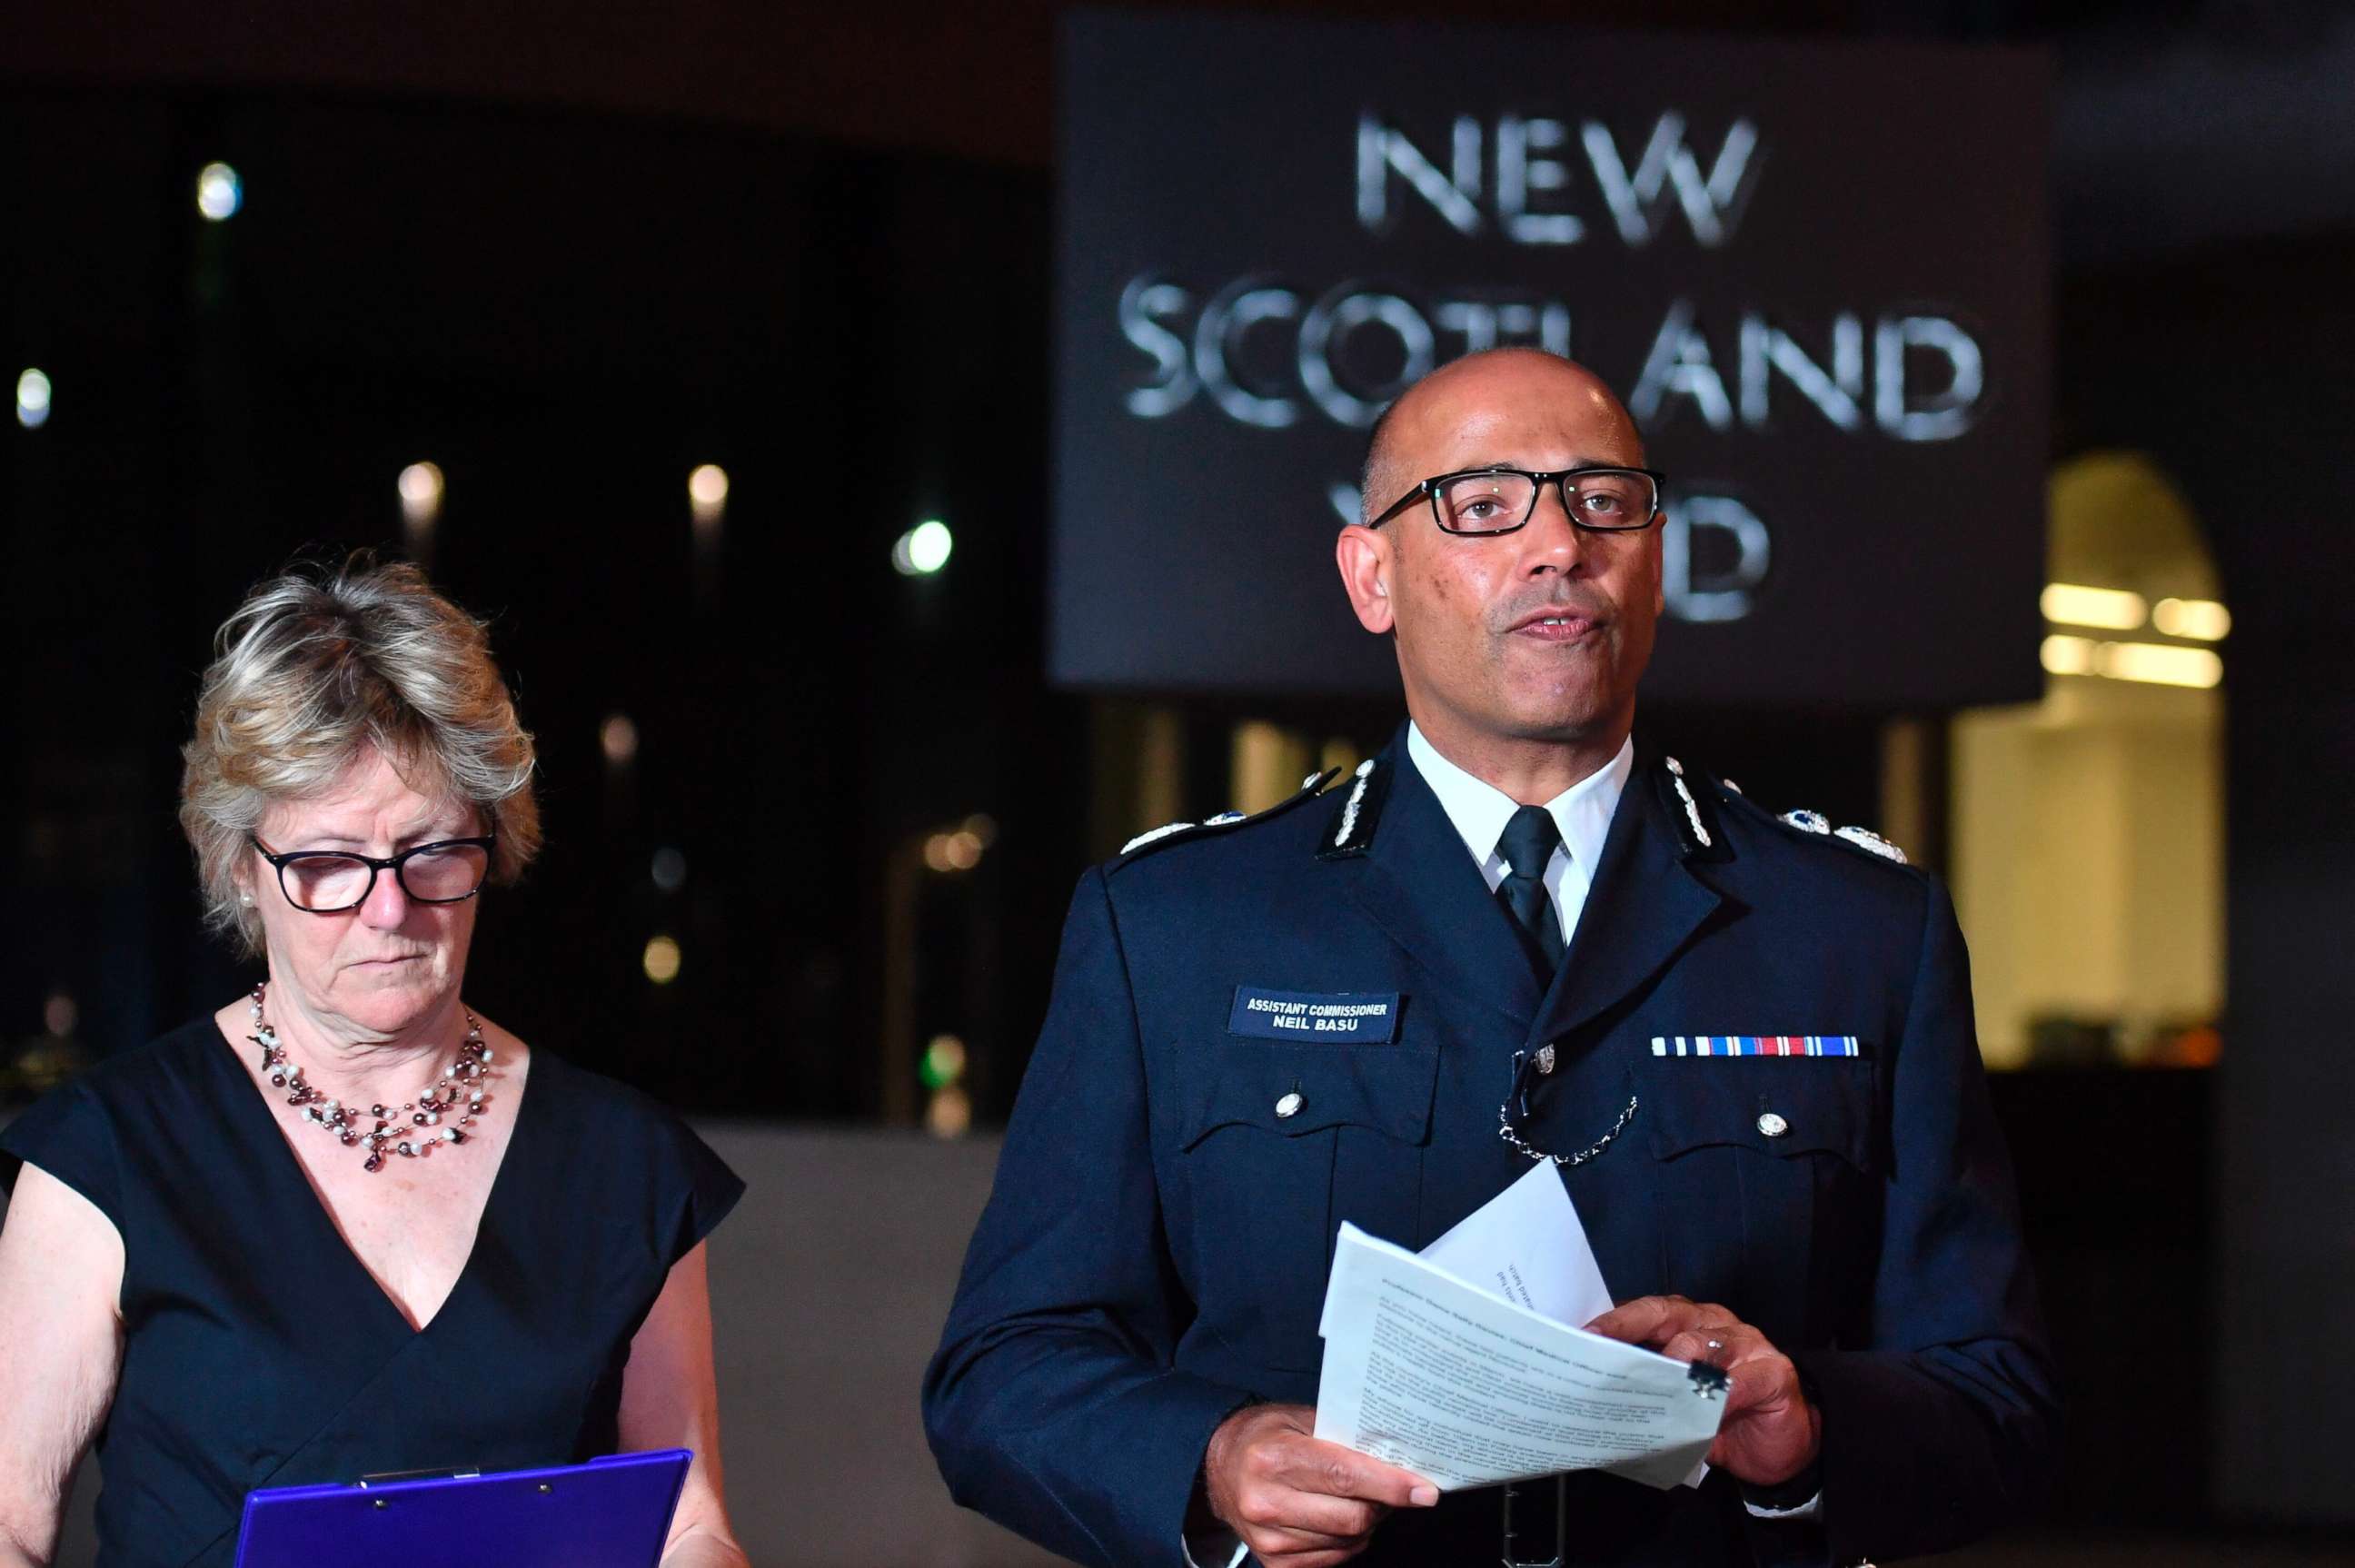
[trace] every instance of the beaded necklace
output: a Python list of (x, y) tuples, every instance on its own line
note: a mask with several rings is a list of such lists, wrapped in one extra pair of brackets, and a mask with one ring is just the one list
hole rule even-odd
[[(304, 1120), (319, 1125), (347, 1147), (366, 1144), (365, 1169), (373, 1173), (383, 1168), (387, 1151), (412, 1159), (438, 1142), (457, 1145), (469, 1141), (465, 1130), (485, 1109), (485, 1078), (495, 1051), (483, 1040), (479, 1020), (461, 1005), (469, 1029), (452, 1062), (415, 1099), (396, 1108), (378, 1103), (368, 1107), (375, 1127), (362, 1132), (354, 1111), (306, 1084), (301, 1067), (293, 1065), (263, 1013), (267, 982), (257, 984), (251, 995), (251, 1016), (257, 1032), (248, 1038), (262, 1051), (261, 1071), (272, 1087), (287, 1091), (287, 1104), (303, 1107)], [(421, 1134), (397, 1128), (403, 1115)], [(443, 1115), (455, 1114), (454, 1124), (442, 1125)]]

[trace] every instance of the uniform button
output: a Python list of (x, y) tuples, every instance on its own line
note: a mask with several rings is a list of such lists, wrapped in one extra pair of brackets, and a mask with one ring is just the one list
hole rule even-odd
[(1274, 1112), (1279, 1119), (1293, 1117), (1300, 1111), (1304, 1104), (1303, 1096), (1296, 1091), (1283, 1095), (1275, 1104)]
[(1784, 1117), (1773, 1112), (1767, 1112), (1759, 1116), (1755, 1125), (1760, 1133), (1768, 1137), (1780, 1137), (1788, 1131), (1789, 1125)]

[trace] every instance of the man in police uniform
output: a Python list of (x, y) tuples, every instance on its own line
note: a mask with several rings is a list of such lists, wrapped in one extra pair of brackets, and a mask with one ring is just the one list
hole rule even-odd
[[(924, 1396), (931, 1440), (958, 1500), (1082, 1563), (1222, 1567), (1244, 1548), (1272, 1568), (1376, 1564), (1841, 1563), (1953, 1547), (2028, 1507), (2051, 1464), (2055, 1404), (2007, 1167), (1975, 1046), (1964, 946), (1945, 891), (1872, 836), (1797, 812), (1778, 820), (1695, 768), (1633, 748), (1635, 697), (1662, 603), (1657, 487), (1631, 421), (1598, 379), (1563, 359), (1521, 349), (1456, 360), (1409, 390), (1374, 433), (1364, 522), (1337, 541), (1341, 580), (1364, 627), (1394, 637), (1411, 721), (1389, 749), (1339, 785), (1260, 815), (1152, 836), (1080, 881), (1049, 1011)], [(1558, 1165), (1619, 1307), (1591, 1327), (1730, 1373), (1727, 1413), (1702, 1486), (1660, 1492), (1599, 1473), (1442, 1499), (1420, 1477), (1312, 1437), (1322, 1288), (1339, 1221), (1418, 1250), (1513, 1182), (1535, 1157)]]

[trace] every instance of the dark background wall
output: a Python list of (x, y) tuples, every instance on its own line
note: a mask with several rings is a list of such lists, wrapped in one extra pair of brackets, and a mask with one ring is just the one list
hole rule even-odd
[[(2179, 475), (2210, 532), (2236, 614), (2227, 755), (2229, 904), (2227, 1048), (2218, 1071), (2211, 1196), (2215, 1243), (2175, 1287), (2206, 1296), (2213, 1330), (2200, 1339), (2213, 1382), (2216, 1498), (2226, 1509), (2277, 1518), (2351, 1517), (2355, 1490), (2328, 1435), (2355, 1388), (2355, 1355), (2320, 1342), (2313, 1326), (2355, 1311), (2355, 1056), (2338, 1047), (2339, 1021), (2355, 1011), (2355, 836), (2346, 805), (2355, 772), (2355, 653), (2347, 603), (2355, 582), (2355, 536), (2342, 523), (2355, 476), (2348, 433), (2355, 425), (2355, 308), (2348, 295), (2355, 243), (2336, 240), (2217, 244), (2082, 276), (2063, 304), (2062, 403), (2073, 444), (2142, 446)], [(2203, 1139), (2150, 1149), (2156, 1170), (2195, 1160)], [(2161, 1364), (2152, 1371), (2171, 1387), (2189, 1380)]]
[[(873, 1104), (875, 1029), (880, 850), (935, 818), (993, 811), (1017, 865), (1076, 865), (1083, 850), (1055, 792), (1013, 786), (1032, 769), (1078, 784), (1079, 709), (1037, 680), (1044, 301), (1034, 293), (1048, 201), (1043, 177), (676, 121), (301, 92), (23, 86), (0, 101), (20, 215), (6, 235), (11, 351), (54, 378), (53, 421), (0, 443), (12, 550), (5, 591), (23, 651), (10, 669), (12, 869), (45, 909), (0, 955), (16, 1019), (60, 988), (81, 1001), (83, 1035), (103, 1043), (144, 1039), (235, 984), (227, 954), (195, 939), (185, 853), (166, 806), (210, 632), (249, 583), (293, 557), (401, 541), (395, 474), (429, 457), (448, 475), (431, 563), (439, 581), (485, 617), (542, 751), (550, 852), (501, 906), (476, 974), (485, 1007), (541, 1020), (616, 1071), (656, 1078), (686, 1104), (851, 1116)], [(1042, 987), (1062, 892), (992, 869), (981, 900), (1013, 934), (1004, 967)], [(890, 569), (891, 538), (936, 512), (960, 529), (955, 572), (913, 583)], [(684, 481), (703, 462), (725, 464), (733, 479), (720, 545), (698, 561)], [(240, 169), (248, 206), (226, 225), (196, 219), (189, 171), (214, 157)], [(686, 954), (677, 985), (649, 987), (638, 955), (655, 932), (674, 933)], [(613, 768), (598, 745), (607, 714), (636, 725), (637, 758)], [(665, 845), (686, 854), (686, 886), (666, 895), (647, 873)]]

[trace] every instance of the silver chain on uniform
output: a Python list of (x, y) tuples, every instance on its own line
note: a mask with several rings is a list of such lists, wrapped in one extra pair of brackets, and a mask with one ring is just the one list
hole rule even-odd
[(1533, 1147), (1521, 1137), (1512, 1125), (1509, 1104), (1499, 1108), (1500, 1127), (1499, 1137), (1533, 1160), (1548, 1160), (1565, 1168), (1573, 1168), (1588, 1162), (1601, 1155), (1628, 1126), (1637, 1111), (1638, 1097), (1632, 1095), (1614, 1124), (1598, 1140), (1584, 1149), (1567, 1155), (1548, 1153)]

